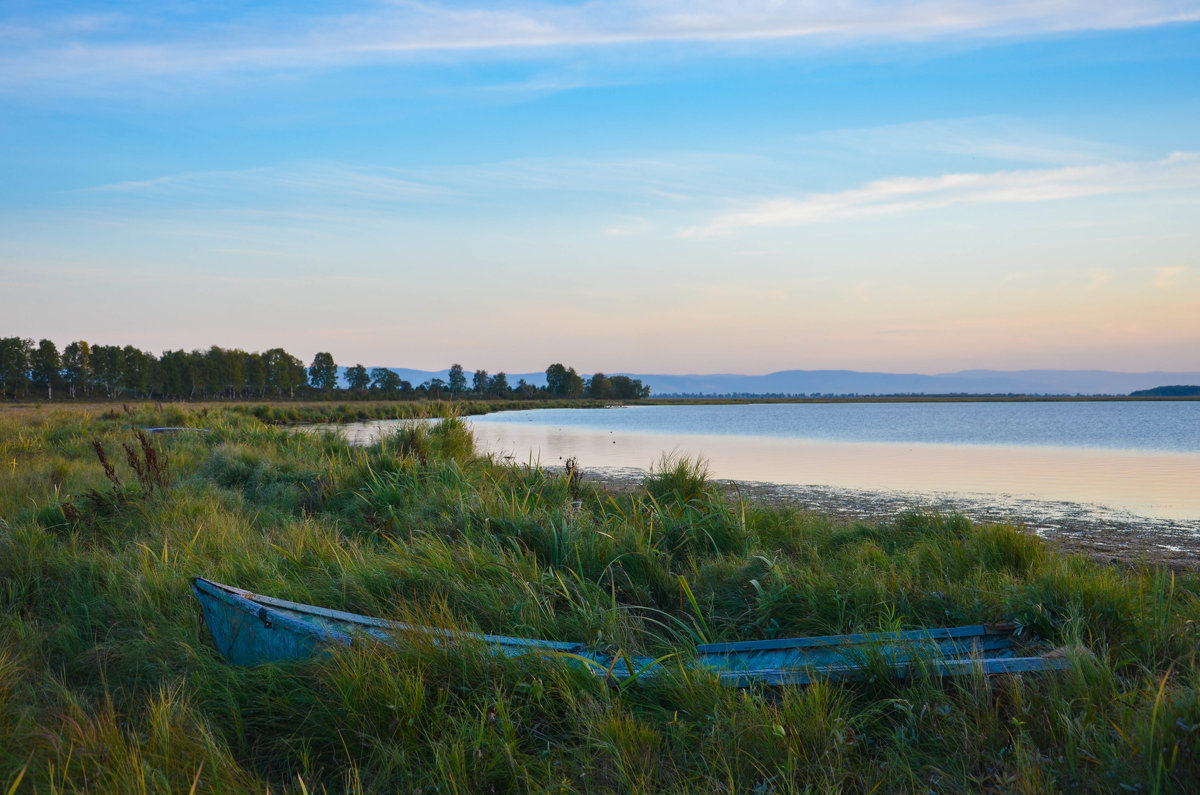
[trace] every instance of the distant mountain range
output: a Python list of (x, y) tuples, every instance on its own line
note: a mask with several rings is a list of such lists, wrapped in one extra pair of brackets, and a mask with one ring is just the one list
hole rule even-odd
[[(638, 379), (651, 387), (651, 396), (694, 395), (836, 395), (965, 394), (1088, 395), (1123, 395), (1164, 385), (1200, 385), (1200, 372), (1154, 372), (1132, 373), (1097, 370), (1023, 370), (1019, 371), (969, 370), (934, 375), (869, 372), (846, 370), (788, 370), (762, 375), (716, 374), (662, 374), (620, 373)], [(430, 371), (391, 367), (402, 378), (416, 385), (434, 378), (448, 379), (448, 370)], [(519, 379), (540, 387), (546, 383), (544, 372), (507, 374), (509, 384), (515, 386)]]

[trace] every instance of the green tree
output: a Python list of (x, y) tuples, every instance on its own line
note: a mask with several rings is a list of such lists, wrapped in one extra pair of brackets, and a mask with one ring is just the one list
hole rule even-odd
[(32, 379), (35, 384), (45, 387), (47, 400), (53, 400), (52, 392), (54, 384), (60, 381), (61, 358), (56, 345), (48, 339), (41, 339), (37, 348), (31, 350), (29, 360)]
[(121, 349), (121, 385), (136, 396), (140, 395), (149, 396), (155, 361), (153, 356), (130, 345)]
[(149, 385), (147, 391), (147, 397), (153, 396), (157, 395), (160, 399), (164, 396), (165, 392), (164, 388), (166, 371), (162, 364), (161, 359), (148, 352), (144, 352), (149, 361)]
[(70, 343), (62, 350), (61, 365), (71, 398), (76, 397), (77, 393), (81, 394), (86, 393), (90, 370), (90, 345), (83, 340)]
[(372, 380), (370, 388), (373, 390), (377, 390), (387, 395), (392, 396), (399, 392), (401, 388), (402, 381), (399, 375), (394, 371), (389, 368), (378, 367), (371, 369), (371, 374)]
[(115, 398), (121, 391), (124, 373), (124, 352), (120, 346), (95, 346), (92, 350), (92, 358), (95, 376), (98, 383), (104, 388), (106, 396), (110, 399)]
[(466, 390), (466, 379), (462, 365), (455, 363), (450, 368), (448, 377), (449, 387), (452, 395), (456, 396)]
[(431, 399), (440, 400), (443, 396), (444, 391), (446, 390), (447, 385), (441, 378), (434, 378), (425, 383), (426, 389), (428, 394)]
[(186, 352), (182, 350), (174, 351), (163, 351), (159, 361), (159, 365), (161, 389), (163, 396), (169, 398), (181, 398), (185, 392)]
[(240, 349), (227, 350), (228, 368), (228, 386), (231, 399), (243, 395), (246, 387), (246, 366), (250, 355)]
[(203, 393), (219, 395), (224, 393), (230, 386), (230, 373), (228, 352), (217, 346), (211, 346), (203, 355)]
[(640, 380), (621, 375), (614, 375), (610, 379), (613, 397), (623, 400), (635, 400), (649, 397), (650, 388), (642, 384)]
[(502, 370), (489, 379), (488, 390), (491, 395), (497, 397), (506, 397), (509, 391), (509, 387), (506, 375)]
[(360, 363), (347, 370), (346, 376), (348, 385), (351, 390), (360, 392), (366, 390), (371, 382), (371, 378), (366, 368)]
[(546, 371), (547, 381), (547, 389), (550, 394), (562, 397), (577, 398), (583, 396), (584, 386), (583, 380), (573, 368), (569, 368), (560, 363), (556, 363), (549, 366)]
[(486, 394), (489, 383), (488, 371), (482, 369), (474, 371), (473, 378), (473, 392), (482, 397)]
[(185, 386), (188, 391), (188, 399), (203, 398), (207, 395), (210, 382), (210, 361), (202, 351), (194, 350), (185, 354), (184, 363)]
[(265, 396), (267, 372), (265, 361), (261, 353), (247, 354), (244, 365), (245, 381), (247, 388), (261, 397)]
[(562, 363), (554, 363), (547, 368), (545, 372), (547, 381), (547, 391), (553, 395), (559, 395), (563, 394), (567, 369)]
[(304, 390), (308, 386), (306, 369), (301, 360), (297, 357), (289, 355), (285, 361), (286, 367), (289, 373), (289, 379), (291, 386), (289, 390), (289, 397), (294, 398), (296, 389)]
[(267, 371), (267, 385), (281, 397), (285, 391), (294, 399), (296, 387), (305, 385), (307, 374), (301, 361), (281, 348), (267, 350), (263, 355)]
[(0, 394), (9, 394), (15, 397), (19, 394), (24, 396), (29, 379), (30, 359), (34, 344), (31, 339), (12, 337), (8, 338), (0, 338)]
[(592, 375), (587, 382), (586, 391), (587, 396), (594, 399), (608, 399), (614, 396), (611, 380), (603, 374), (599, 372)]
[(318, 352), (315, 356), (312, 363), (308, 369), (309, 380), (314, 388), (322, 390), (330, 390), (338, 388), (338, 369), (331, 354), (327, 352)]

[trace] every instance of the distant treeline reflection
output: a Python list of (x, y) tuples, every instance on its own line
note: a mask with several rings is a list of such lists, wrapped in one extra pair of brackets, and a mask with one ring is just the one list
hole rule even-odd
[(505, 372), (490, 373), (481, 369), (468, 374), (459, 363), (450, 367), (447, 379), (433, 378), (415, 386), (387, 367), (367, 368), (360, 363), (346, 369), (343, 385), (338, 366), (330, 352), (318, 352), (309, 366), (280, 347), (257, 353), (213, 346), (205, 350), (164, 351), (160, 357), (131, 346), (92, 345), (82, 340), (69, 343), (60, 351), (53, 341), (12, 337), (0, 338), (0, 395), (6, 398), (97, 399), (134, 398), (180, 400), (312, 399), (332, 396), (387, 400), (498, 399), (565, 399), (634, 400), (649, 397), (649, 387), (627, 376), (596, 373), (585, 379), (572, 368), (556, 362), (546, 369), (546, 385), (535, 386), (522, 379), (511, 385)]

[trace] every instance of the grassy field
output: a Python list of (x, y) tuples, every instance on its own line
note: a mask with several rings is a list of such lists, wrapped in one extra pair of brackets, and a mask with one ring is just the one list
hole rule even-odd
[(157, 401), (65, 401), (50, 403), (31, 401), (0, 404), (0, 413), (9, 416), (44, 416), (55, 411), (99, 415), (109, 420), (138, 415), (156, 417), (166, 424), (178, 424), (192, 416), (206, 417), (210, 411), (246, 414), (272, 425), (333, 422), (342, 423), (375, 420), (395, 420), (479, 415), (501, 411), (552, 408), (592, 408), (610, 405), (614, 402), (585, 399), (506, 400), (496, 399), (369, 401), (352, 399), (341, 401), (324, 400), (244, 401), (201, 401), (165, 405)]
[[(476, 457), (462, 421), (407, 426), (371, 448), (351, 448), (334, 436), (291, 433), (237, 408), (143, 407), (124, 412), (29, 409), (0, 417), (0, 792), (660, 792), (901, 792), (1188, 791), (1200, 780), (1200, 682), (1197, 661), (1200, 579), (1190, 574), (1111, 568), (1057, 552), (1013, 527), (973, 525), (960, 517), (905, 514), (881, 524), (848, 524), (791, 508), (739, 502), (713, 489), (696, 462), (667, 462), (636, 494), (610, 495), (559, 470), (504, 466)], [(197, 575), (295, 601), (452, 628), (571, 641), (655, 656), (678, 652), (660, 679), (616, 687), (550, 658), (494, 659), (471, 645), (357, 648), (305, 663), (232, 669), (214, 651), (189, 587)], [(877, 671), (859, 681), (741, 692), (684, 666), (696, 642), (955, 625), (1014, 619), (1047, 647), (1067, 646), (1073, 664), (1065, 672), (994, 679), (893, 679)], [(193, 425), (211, 432), (137, 438), (131, 427)]]

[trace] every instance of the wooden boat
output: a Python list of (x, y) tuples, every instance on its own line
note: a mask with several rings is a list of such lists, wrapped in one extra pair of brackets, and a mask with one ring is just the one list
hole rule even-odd
[(200, 603), (205, 621), (221, 654), (233, 665), (246, 665), (297, 660), (323, 653), (331, 646), (349, 646), (362, 640), (395, 643), (414, 636), (438, 641), (483, 643), (494, 653), (512, 656), (534, 653), (560, 655), (599, 674), (619, 679), (635, 676), (656, 663), (651, 658), (619, 654), (607, 655), (589, 649), (583, 644), (509, 637), (418, 626), (272, 598), (201, 578), (194, 578), (193, 589)]
[(920, 674), (944, 677), (966, 675), (978, 672), (989, 675), (1058, 670), (1069, 667), (1069, 660), (1061, 650), (1038, 656), (1019, 656), (1020, 642), (1011, 623), (875, 633), (803, 637), (773, 640), (704, 644), (697, 647), (698, 664), (716, 669), (723, 682), (743, 687), (755, 684), (778, 685), (804, 685), (816, 680), (859, 678), (875, 671), (897, 677)]
[[(1070, 665), (1062, 653), (1020, 657), (1013, 625), (978, 625), (952, 628), (812, 637), (698, 645), (694, 669), (712, 669), (722, 681), (741, 688), (756, 685), (804, 685), (816, 680), (856, 678), (880, 671), (892, 676), (916, 675), (952, 676), (979, 673), (989, 675), (1058, 670)], [(656, 676), (665, 664), (648, 657), (596, 651), (581, 644), (446, 630), (406, 624), (268, 597), (196, 577), (192, 585), (218, 650), (232, 664), (243, 665), (300, 660), (364, 640), (393, 644), (415, 636), (438, 642), (478, 642), (500, 655), (550, 654), (614, 680)]]

